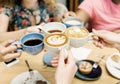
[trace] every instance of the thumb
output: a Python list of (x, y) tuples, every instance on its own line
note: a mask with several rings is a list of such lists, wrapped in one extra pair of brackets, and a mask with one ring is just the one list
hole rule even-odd
[(58, 64), (59, 66), (63, 66), (65, 63), (64, 64), (65, 56), (65, 51), (66, 50), (62, 49), (60, 51)]

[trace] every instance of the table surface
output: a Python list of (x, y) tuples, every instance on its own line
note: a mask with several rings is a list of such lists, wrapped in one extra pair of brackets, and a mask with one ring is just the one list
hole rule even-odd
[[(40, 72), (41, 75), (42, 73), (42, 76), (48, 80), (51, 84), (55, 84), (54, 76), (56, 68), (50, 67), (46, 67), (43, 63), (42, 59), (43, 57), (44, 52), (45, 54), (45, 50), (42, 51), (42, 52), (37, 55), (33, 56), (30, 55), (24, 52), (23, 52), (21, 57), (19, 58), (20, 62), (16, 64), (11, 67), (7, 67), (2, 63), (0, 63), (0, 84), (10, 84), (10, 81), (15, 77), (21, 73), (26, 72), (28, 69), (26, 65), (25, 60), (28, 60), (29, 63), (31, 68)], [(104, 61), (100, 63), (100, 65), (102, 69), (102, 73), (101, 77), (97, 80), (93, 81), (87, 81), (79, 79), (75, 77), (73, 80), (72, 84), (107, 84), (105, 83), (111, 84), (115, 84), (120, 80), (116, 78), (115, 78), (109, 74), (105, 66), (105, 62)], [(83, 47), (87, 48), (92, 49), (92, 50), (87, 59), (90, 59), (95, 61), (98, 60), (97, 56), (103, 56), (103, 55), (105, 56), (105, 60), (108, 59), (106, 58), (112, 54), (112, 53), (117, 52), (119, 51), (114, 48), (111, 48), (105, 47), (102, 49), (99, 48), (95, 46), (91, 43), (88, 43), (83, 46)]]

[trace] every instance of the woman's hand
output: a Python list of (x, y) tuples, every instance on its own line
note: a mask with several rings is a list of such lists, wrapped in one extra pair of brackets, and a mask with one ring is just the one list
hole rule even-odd
[(60, 53), (59, 58), (57, 69), (55, 74), (55, 78), (56, 84), (71, 84), (75, 74), (77, 70), (77, 65), (76, 67), (75, 61), (72, 55), (71, 50), (70, 52), (69, 50), (67, 55), (64, 49), (61, 49)]
[(17, 48), (18, 47), (10, 44), (14, 41), (13, 40), (9, 40), (7, 41), (6, 41), (0, 44), (0, 61), (5, 61), (6, 62), (12, 60), (14, 58), (18, 58), (21, 54), (21, 52), (14, 52)]
[(117, 48), (120, 47), (120, 35), (113, 32), (112, 32), (105, 30), (94, 30), (93, 28), (93, 32), (95, 36), (93, 36), (94, 40), (97, 40), (93, 43), (97, 46), (100, 47), (106, 46), (115, 47)]

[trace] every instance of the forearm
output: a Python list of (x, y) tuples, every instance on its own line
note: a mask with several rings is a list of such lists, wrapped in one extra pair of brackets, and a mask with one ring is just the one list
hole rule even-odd
[(8, 32), (2, 32), (0, 35), (0, 43), (7, 40), (12, 39), (18, 40), (26, 33), (26, 29), (23, 29), (21, 30)]

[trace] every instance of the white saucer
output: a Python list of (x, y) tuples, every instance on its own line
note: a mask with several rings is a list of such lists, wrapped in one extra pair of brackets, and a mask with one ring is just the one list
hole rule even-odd
[(110, 56), (107, 60), (106, 63), (106, 67), (110, 74), (116, 78), (120, 79), (120, 69), (117, 68), (112, 64), (111, 59), (110, 57), (112, 56)]
[[(35, 70), (31, 72), (33, 72), (33, 75), (32, 76), (30, 76), (30, 73), (27, 71), (27, 72), (24, 72), (15, 77), (11, 82), (10, 84), (36, 84), (36, 82), (38, 80), (46, 81), (47, 82), (47, 84), (50, 84), (49, 81), (46, 80), (38, 71)], [(31, 77), (31, 78), (30, 78)]]

